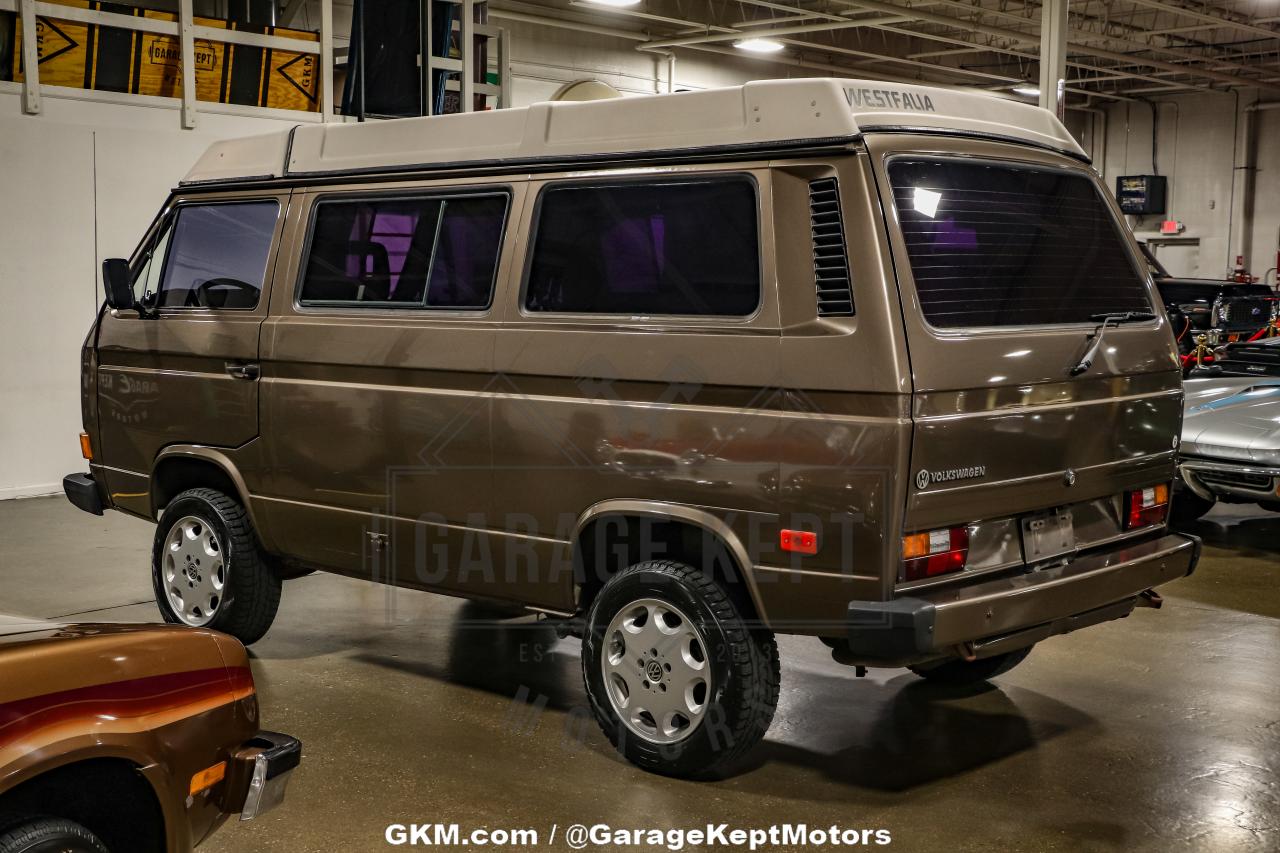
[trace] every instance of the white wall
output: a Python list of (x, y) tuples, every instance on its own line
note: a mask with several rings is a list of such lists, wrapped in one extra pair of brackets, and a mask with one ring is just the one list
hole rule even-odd
[(44, 98), (42, 115), (22, 115), (18, 94), (0, 91), (0, 299), (0, 498), (59, 491), (62, 475), (87, 468), (80, 456), (79, 348), (101, 299), (99, 264), (105, 257), (128, 256), (168, 193), (212, 139), (271, 131), (287, 125), (279, 121), (201, 114), (197, 131), (181, 131), (177, 110)]
[[(1166, 215), (1129, 219), (1140, 239), (1160, 239), (1155, 233), (1162, 219), (1179, 220), (1187, 227), (1180, 237), (1191, 245), (1161, 247), (1156, 253), (1174, 274), (1220, 277), (1230, 274), (1236, 254), (1242, 253), (1245, 109), (1257, 98), (1254, 93), (1235, 94), (1214, 92), (1163, 98), (1153, 103), (1157, 111), (1156, 162), (1158, 173), (1168, 177), (1168, 206)], [(1152, 103), (1140, 102), (1107, 106), (1105, 145), (1098, 116), (1081, 114), (1070, 123), (1088, 151), (1092, 147), (1105, 148), (1098, 165), (1111, 189), (1118, 175), (1152, 174)], [(1252, 245), (1245, 267), (1258, 277), (1275, 267), (1280, 243), (1280, 115), (1280, 110), (1257, 111), (1258, 138)], [(1268, 282), (1275, 284), (1274, 271)]]

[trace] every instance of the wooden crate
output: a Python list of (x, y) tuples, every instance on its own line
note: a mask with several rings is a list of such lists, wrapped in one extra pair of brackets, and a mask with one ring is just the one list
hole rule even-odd
[[(36, 33), (41, 84), (181, 98), (180, 38), (176, 37), (38, 16)], [(318, 111), (319, 55), (229, 44), (213, 40), (197, 39), (194, 44), (197, 100), (306, 111)], [(273, 35), (318, 42), (317, 33), (276, 27), (248, 26), (217, 19), (195, 17), (195, 25)], [(92, 0), (55, 0), (60, 5), (114, 12), (164, 21), (176, 21), (176, 15)], [(12, 79), (22, 82), (21, 51), (22, 28), (20, 20), (15, 25)]]

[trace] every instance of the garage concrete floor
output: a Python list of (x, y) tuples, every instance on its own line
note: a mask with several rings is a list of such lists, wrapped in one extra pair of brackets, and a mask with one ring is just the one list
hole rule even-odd
[[(782, 637), (783, 692), (774, 726), (749, 765), (727, 780), (700, 784), (650, 776), (622, 762), (586, 715), (577, 644), (527, 620), (475, 625), (476, 608), (455, 600), (318, 574), (288, 582), (277, 623), (252, 653), (267, 726), (299, 736), (307, 747), (284, 808), (248, 825), (228, 824), (203, 851), (384, 851), (383, 830), (392, 822), (455, 823), (470, 828), (559, 828), (558, 850), (568, 825), (606, 823), (616, 827), (697, 827), (710, 821), (748, 828), (785, 822), (890, 829), (897, 850), (1280, 850), (1280, 518), (1250, 507), (1218, 508), (1193, 529), (1207, 542), (1199, 572), (1164, 588), (1166, 607), (1045, 643), (993, 688), (949, 697), (901, 670), (877, 671), (859, 681), (814, 639)], [(100, 519), (80, 513), (60, 498), (0, 502), (0, 611), (99, 622), (157, 620), (147, 569), (152, 527), (114, 513)]]

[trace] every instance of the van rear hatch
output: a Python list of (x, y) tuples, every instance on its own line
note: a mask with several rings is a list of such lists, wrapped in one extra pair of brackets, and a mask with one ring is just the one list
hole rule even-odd
[[(1181, 420), (1181, 384), (1172, 335), (1148, 275), (1113, 205), (1087, 166), (1056, 154), (992, 142), (929, 139), (928, 153), (917, 153), (922, 138), (903, 135), (868, 140), (889, 222), (913, 378), (913, 437), (904, 533), (967, 526), (971, 537), (968, 570), (1035, 562), (1051, 551), (1071, 554), (1124, 536), (1125, 491), (1172, 481), (1174, 451)], [(1027, 522), (1062, 530), (1059, 546), (1025, 552)], [(1106, 330), (1088, 369), (1078, 369), (1103, 315), (1129, 315)]]

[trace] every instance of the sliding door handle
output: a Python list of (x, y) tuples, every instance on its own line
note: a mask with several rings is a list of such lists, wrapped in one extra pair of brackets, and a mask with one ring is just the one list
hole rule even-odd
[(225, 365), (225, 371), (232, 378), (251, 381), (259, 378), (260, 372), (260, 365), (255, 363), (247, 363), (227, 362)]

